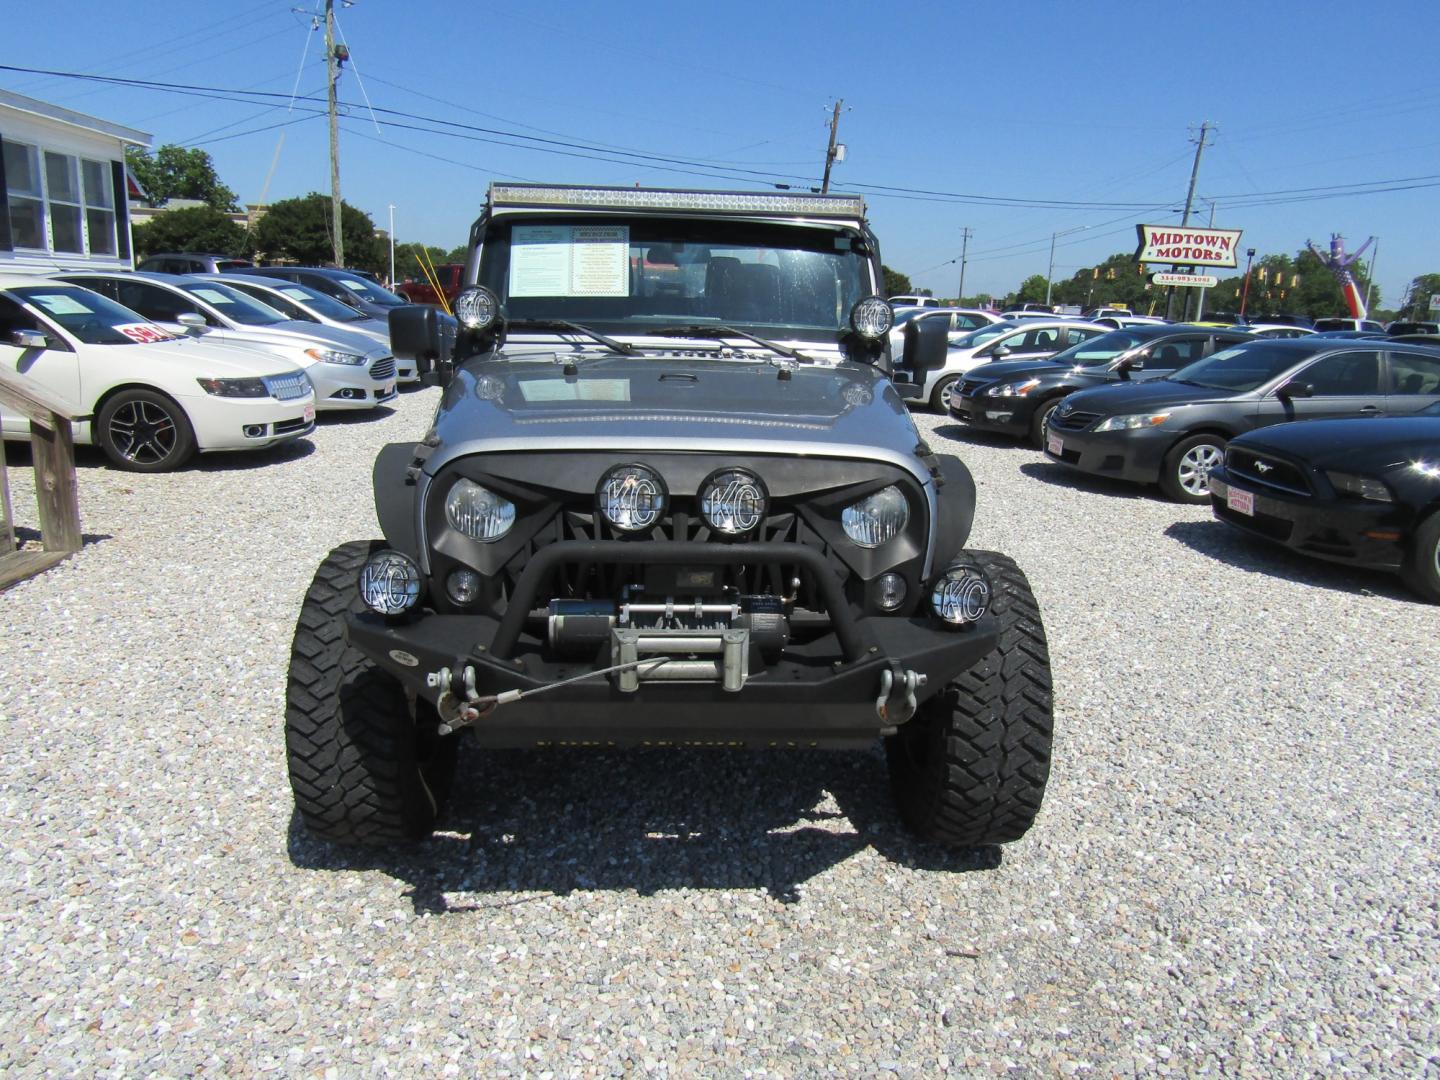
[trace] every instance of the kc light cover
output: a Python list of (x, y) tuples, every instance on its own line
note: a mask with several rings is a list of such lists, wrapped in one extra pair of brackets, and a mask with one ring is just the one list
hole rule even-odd
[(701, 511), (706, 523), (717, 532), (727, 535), (738, 535), (749, 532), (756, 528), (764, 518), (767, 504), (766, 492), (758, 478), (746, 471), (736, 469), (716, 473), (705, 483), (701, 493)]
[(663, 515), (667, 499), (666, 487), (658, 474), (646, 466), (638, 464), (616, 466), (605, 473), (597, 488), (597, 508), (608, 523), (621, 532), (642, 532), (654, 526)]

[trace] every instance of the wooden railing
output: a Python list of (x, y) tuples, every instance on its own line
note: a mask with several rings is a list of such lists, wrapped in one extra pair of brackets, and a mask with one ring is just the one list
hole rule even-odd
[(12, 505), (3, 454), (0, 454), (0, 590), (35, 575), (64, 560), (82, 546), (74, 456), (72, 422), (89, 418), (43, 386), (0, 366), (0, 405), (27, 418), (31, 433), (32, 456), (43, 551), (18, 551), (16, 543)]

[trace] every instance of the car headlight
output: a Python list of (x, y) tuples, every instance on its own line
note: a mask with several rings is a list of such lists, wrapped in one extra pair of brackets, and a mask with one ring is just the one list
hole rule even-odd
[(950, 566), (935, 582), (931, 594), (931, 606), (936, 616), (948, 624), (958, 626), (979, 621), (988, 610), (992, 593), (990, 582), (979, 569), (966, 565)]
[(856, 333), (868, 339), (877, 339), (887, 334), (894, 324), (894, 311), (890, 304), (879, 296), (870, 296), (861, 299), (851, 308), (850, 323)]
[(469, 330), (484, 330), (495, 322), (500, 312), (500, 303), (498, 297), (488, 289), (480, 286), (470, 286), (460, 292), (453, 303), (452, 308), (455, 318)]
[(735, 536), (747, 533), (756, 528), (764, 518), (767, 506), (767, 496), (763, 485), (757, 477), (745, 470), (734, 469), (718, 472), (706, 481), (701, 490), (700, 503), (702, 515), (708, 526), (720, 534)]
[(199, 385), (210, 395), (235, 398), (262, 398), (270, 396), (270, 392), (262, 378), (196, 378)]
[(359, 366), (366, 363), (367, 358), (363, 355), (335, 349), (313, 348), (304, 349), (305, 355), (318, 362), (349, 366)]
[(664, 482), (658, 474), (644, 465), (630, 464), (615, 467), (607, 471), (601, 479), (596, 492), (597, 506), (601, 514), (610, 525), (623, 532), (641, 532), (653, 527), (663, 515), (667, 499), (667, 492)]
[(445, 508), (447, 520), (453, 529), (475, 540), (488, 543), (503, 537), (513, 526), (515, 518), (515, 506), (510, 501), (472, 481), (462, 478), (453, 485), (446, 497)]
[(384, 615), (399, 615), (410, 609), (419, 601), (421, 590), (421, 576), (419, 568), (412, 559), (398, 551), (387, 549), (376, 552), (369, 558), (362, 569), (359, 582), (360, 595), (365, 604), (377, 613)]
[(891, 540), (903, 530), (908, 522), (908, 503), (900, 489), (892, 485), (874, 493), (842, 510), (841, 520), (844, 531), (851, 540), (862, 547), (875, 548)]
[(986, 395), (992, 397), (1024, 396), (1041, 383), (1037, 377), (1021, 382), (1010, 382), (998, 383), (986, 389)]
[(1094, 429), (1097, 432), (1141, 429), (1159, 425), (1169, 418), (1170, 412), (1161, 413), (1127, 414), (1108, 417), (1099, 423)]
[(1338, 494), (1351, 496), (1374, 501), (1393, 502), (1393, 494), (1388, 486), (1381, 480), (1337, 471), (1327, 471), (1326, 476)]

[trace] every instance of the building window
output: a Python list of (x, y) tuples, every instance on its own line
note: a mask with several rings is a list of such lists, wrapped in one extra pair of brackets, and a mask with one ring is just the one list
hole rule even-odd
[(48, 204), (51, 220), (52, 251), (83, 254), (85, 250), (81, 198), (76, 157), (46, 151), (45, 158)]
[(116, 240), (116, 216), (114, 206), (114, 193), (109, 162), (82, 160), (82, 167), (88, 247), (90, 254), (115, 255), (117, 251)]
[(36, 147), (5, 141), (3, 145), (5, 176), (9, 207), (12, 242), (16, 247), (46, 249), (46, 223), (43, 192)]

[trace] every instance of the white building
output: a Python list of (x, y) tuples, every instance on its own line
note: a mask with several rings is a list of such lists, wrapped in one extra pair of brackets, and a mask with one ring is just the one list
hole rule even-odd
[(151, 146), (150, 134), (0, 89), (0, 235), (0, 272), (46, 272), (62, 267), (125, 269), (132, 268), (132, 238), (128, 207), (128, 186), (124, 153), (127, 145)]

